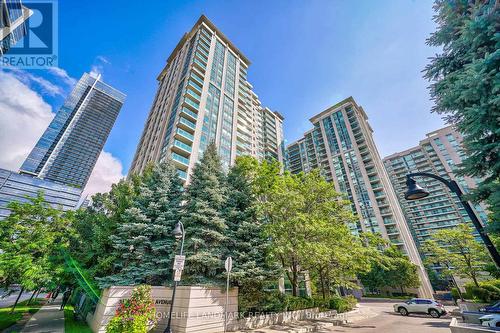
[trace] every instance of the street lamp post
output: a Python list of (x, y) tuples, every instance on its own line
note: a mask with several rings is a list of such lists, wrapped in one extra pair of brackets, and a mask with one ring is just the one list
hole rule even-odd
[(405, 194), (405, 200), (417, 200), (428, 196), (429, 192), (419, 186), (413, 178), (419, 176), (432, 178), (443, 183), (453, 192), (457, 195), (465, 209), (473, 224), (490, 254), (497, 267), (500, 268), (500, 255), (488, 236), (481, 223), (472, 209), (471, 205), (463, 198), (463, 193), (458, 184), (453, 180), (447, 180), (439, 176), (430, 173), (422, 172), (408, 174), (406, 182), (408, 190)]
[[(177, 240), (181, 239), (180, 257), (181, 256), (183, 255), (183, 251), (185, 234), (183, 223), (179, 221), (176, 225), (172, 233)], [(171, 321), (174, 303), (177, 285), (178, 285), (178, 280), (177, 282), (174, 278), (174, 285), (172, 295), (171, 303), (170, 307), (168, 320), (166, 330), (165, 328), (164, 333), (172, 333), (171, 325)]]

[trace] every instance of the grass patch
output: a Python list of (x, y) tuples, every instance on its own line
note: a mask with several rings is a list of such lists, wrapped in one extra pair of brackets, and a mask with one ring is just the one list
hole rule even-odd
[(13, 313), (10, 313), (12, 307), (0, 308), (0, 330), (10, 327), (22, 318), (24, 313), (28, 313), (33, 314), (39, 310), (42, 305), (44, 300), (43, 298), (38, 298), (40, 299), (33, 300), (31, 304), (27, 306), (28, 300), (23, 301), (18, 303)]
[(92, 331), (86, 322), (78, 321), (74, 318), (74, 316), (73, 312), (74, 308), (73, 305), (66, 305), (64, 309), (64, 314), (65, 320), (64, 325), (65, 333), (92, 333)]

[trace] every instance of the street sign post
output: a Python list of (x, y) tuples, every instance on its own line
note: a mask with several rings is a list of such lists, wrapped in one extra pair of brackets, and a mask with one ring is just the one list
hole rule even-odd
[(174, 282), (178, 282), (182, 280), (181, 279), (182, 270), (175, 270), (174, 273)]
[(225, 263), (225, 268), (228, 273), (231, 272), (232, 268), (232, 264), (233, 262), (232, 257), (227, 257)]
[(233, 262), (232, 257), (227, 257), (225, 261), (225, 269), (227, 273), (226, 293), (225, 311), (224, 322), (224, 333), (226, 332), (227, 322), (227, 311), (229, 295), (229, 289), (230, 273), (232, 269), (232, 266)]
[(185, 256), (183, 255), (176, 255), (174, 260), (173, 269), (173, 270), (177, 271), (182, 271), (184, 267), (185, 260)]

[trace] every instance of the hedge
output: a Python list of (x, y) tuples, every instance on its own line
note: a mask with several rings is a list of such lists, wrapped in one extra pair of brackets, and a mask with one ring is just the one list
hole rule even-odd
[(270, 313), (299, 310), (311, 308), (320, 308), (320, 310), (337, 310), (339, 313), (349, 311), (353, 309), (357, 303), (357, 299), (352, 296), (343, 297), (335, 296), (325, 299), (318, 297), (298, 297), (289, 295), (285, 295), (278, 292), (268, 292), (258, 304), (254, 304), (250, 307), (246, 307), (244, 303), (240, 303), (240, 310), (245, 316), (253, 312), (259, 312)]

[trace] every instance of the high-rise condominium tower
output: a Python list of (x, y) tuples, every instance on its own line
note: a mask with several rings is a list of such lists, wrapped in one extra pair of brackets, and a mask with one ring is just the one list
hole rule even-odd
[(27, 30), (26, 23), (28, 19), (32, 14), (32, 11), (22, 5), (21, 0), (0, 0), (0, 56), (4, 54), (15, 44), (27, 34)]
[(84, 188), (99, 156), (125, 99), (125, 95), (100, 80), (100, 76), (95, 77), (85, 72), (69, 96), (21, 167), (20, 172), (58, 183), (76, 187)]
[[(461, 187), (464, 192), (468, 192), (472, 188), (476, 187), (477, 179), (455, 176), (454, 171), (457, 165), (461, 163), (463, 157), (462, 144), (462, 136), (450, 126), (430, 133), (417, 146), (384, 158), (384, 163), (389, 175), (417, 246), (421, 248), (422, 244), (431, 237), (432, 233), (443, 228), (451, 228), (460, 223), (471, 223), (470, 219), (456, 195), (449, 190), (443, 183), (428, 177), (415, 177), (419, 185), (423, 187), (430, 192), (429, 196), (423, 199), (410, 201), (404, 199), (404, 194), (407, 190), (406, 183), (406, 175), (415, 172), (428, 172), (448, 179), (455, 180)], [(487, 219), (485, 208), (476, 204), (473, 209), (480, 220), (486, 223)]]
[(349, 97), (311, 118), (313, 128), (305, 133), (304, 137), (286, 147), (286, 166), (292, 173), (305, 172), (318, 167), (326, 179), (334, 183), (335, 188), (340, 192), (345, 193), (351, 202), (352, 211), (360, 218), (356, 224), (350, 225), (352, 232), (356, 234), (366, 231), (379, 233), (406, 253), (412, 262), (418, 265), (422, 286), (419, 291), (420, 297), (432, 297), (432, 289), (407, 225), (374, 142), (367, 115), (361, 107), (357, 105), (353, 98)]
[(165, 67), (157, 78), (159, 86), (131, 166), (131, 172), (141, 173), (148, 163), (161, 161), (170, 157), (176, 165), (181, 178), (188, 181), (190, 172), (195, 164), (201, 157), (208, 144), (212, 142), (216, 144), (224, 166), (229, 167), (238, 155), (250, 155), (260, 158), (274, 158), (282, 162), (283, 156), (283, 137), (282, 124), (283, 118), (280, 114), (262, 106), (247, 79), (247, 70), (250, 62), (222, 32), (217, 29), (205, 16), (201, 16), (192, 29), (184, 35), (169, 57)]

